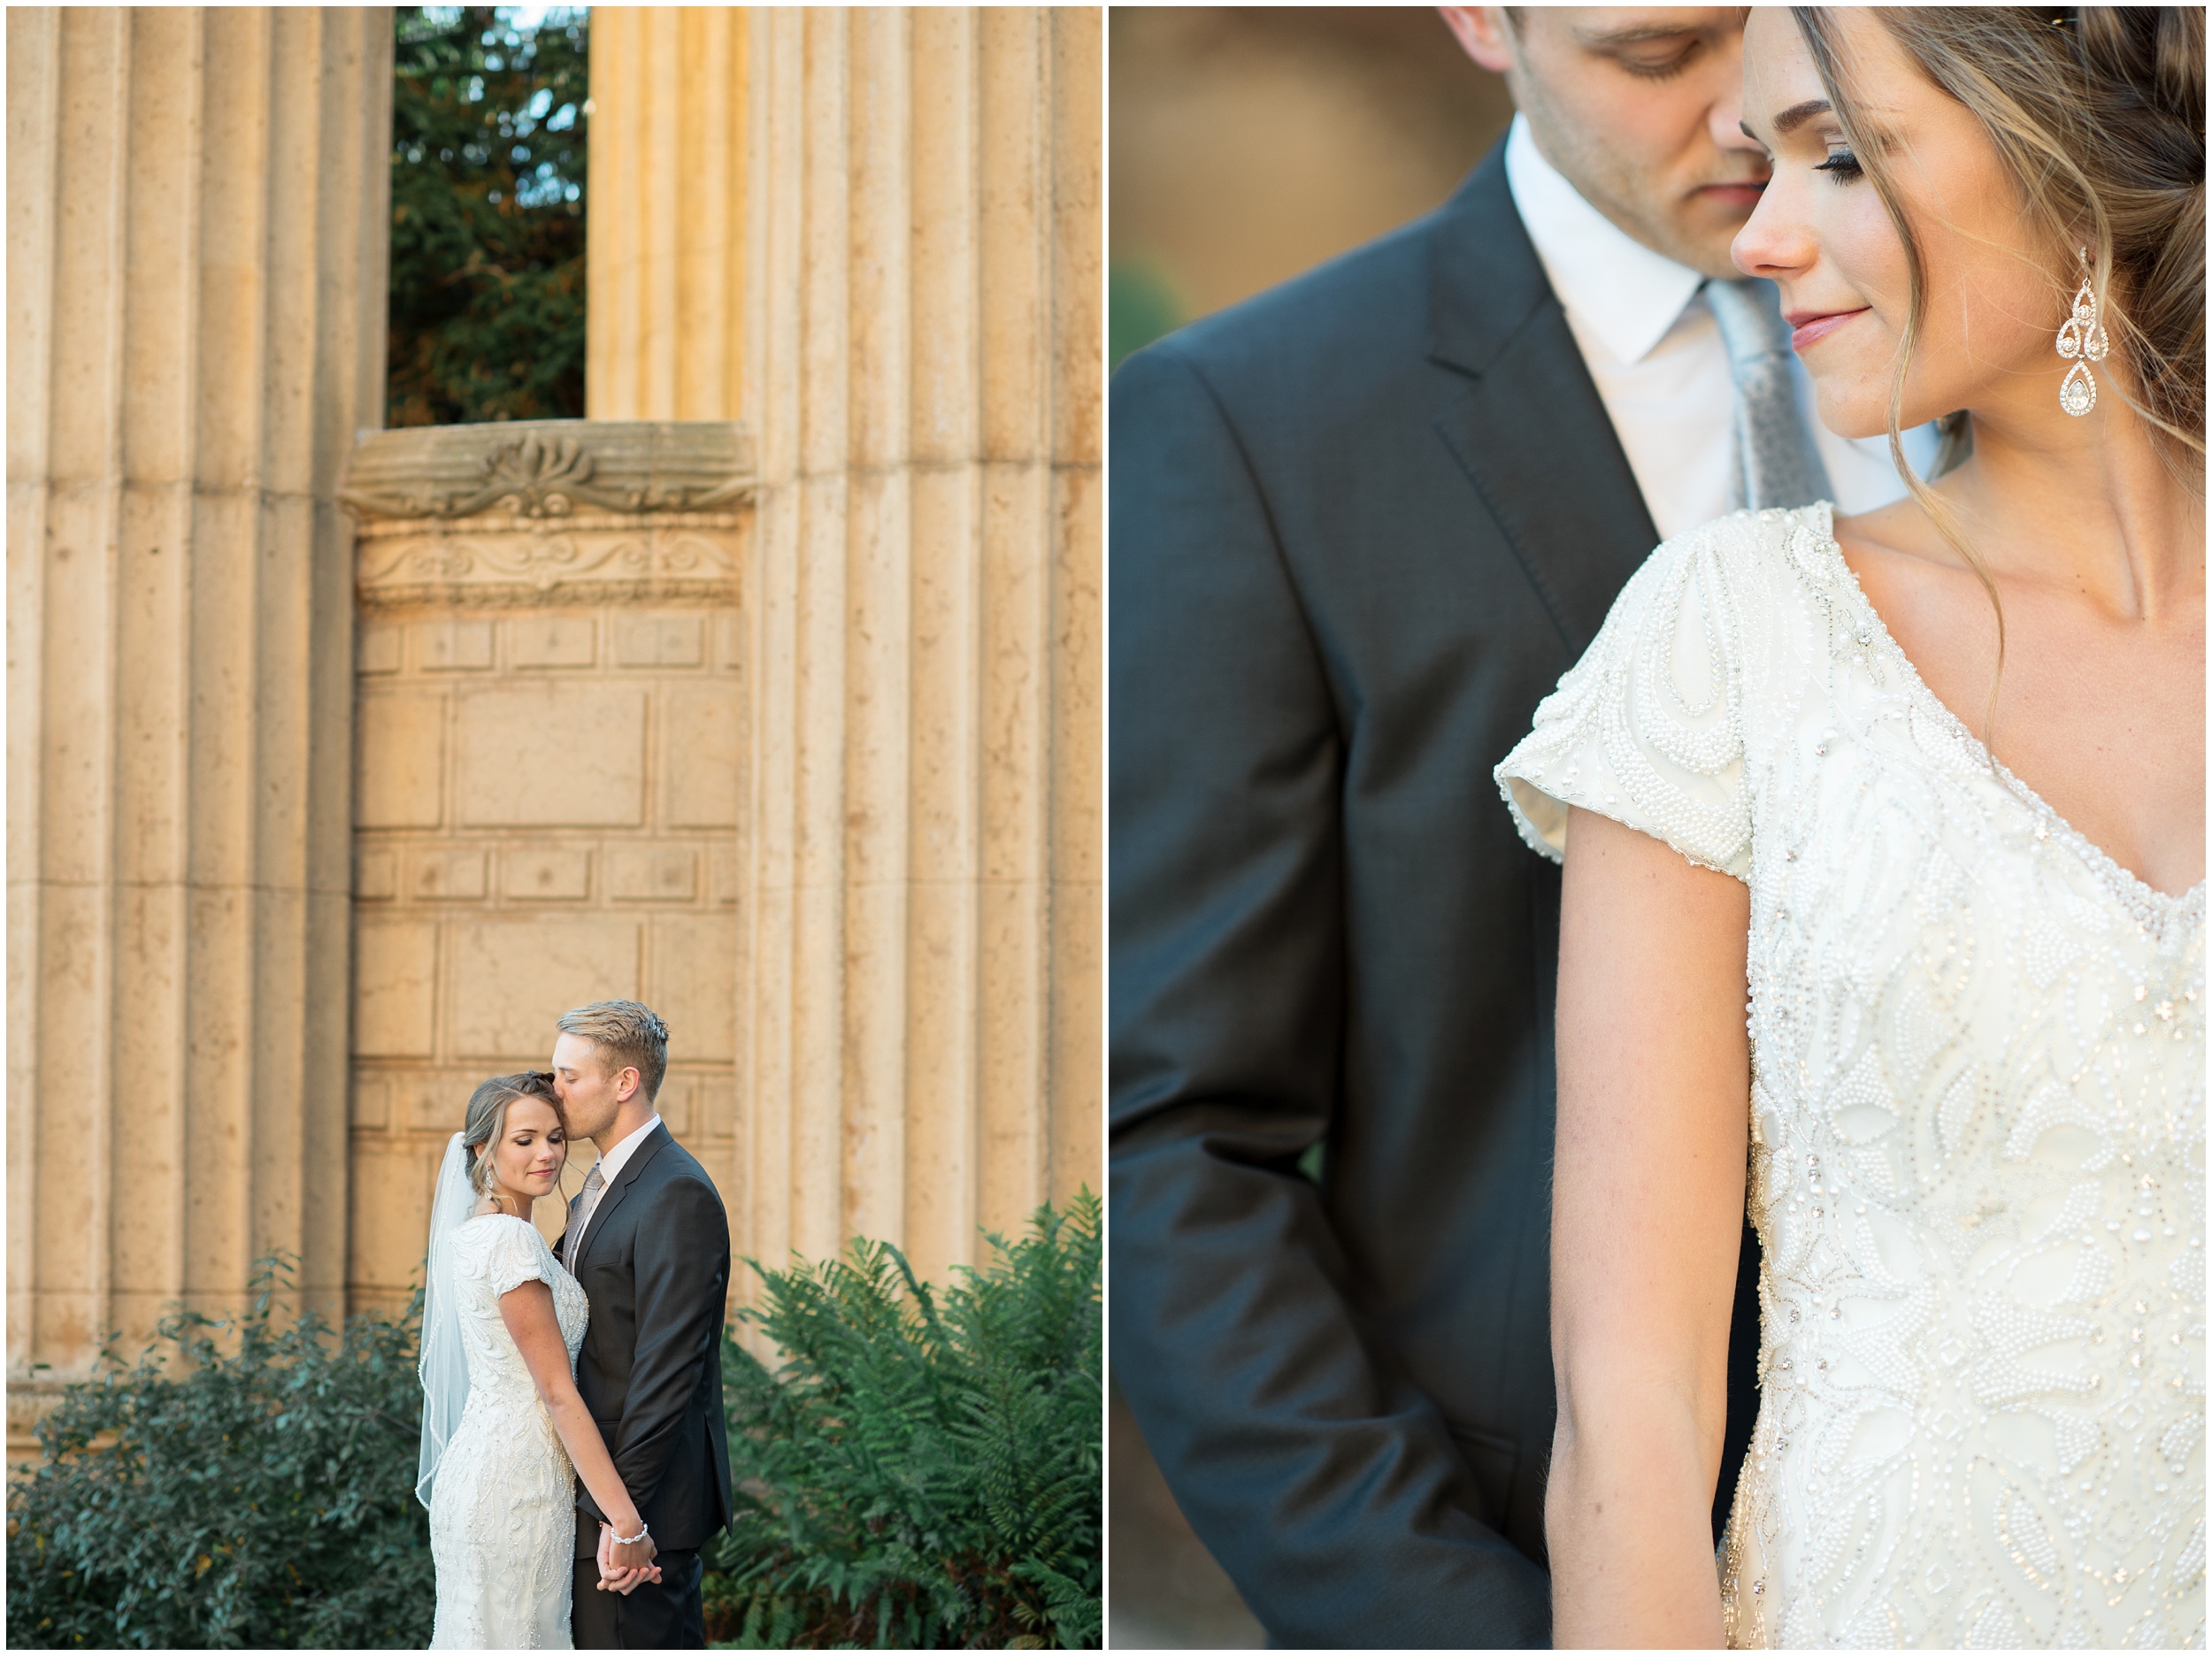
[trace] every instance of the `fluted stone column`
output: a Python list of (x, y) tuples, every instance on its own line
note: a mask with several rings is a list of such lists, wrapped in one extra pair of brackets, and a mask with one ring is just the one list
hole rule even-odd
[(308, 1299), (340, 1309), (347, 1230), (346, 1089), (351, 538), (334, 494), (355, 429), (381, 423), (392, 49), (387, 9), (12, 8), (8, 15), (9, 1369), (12, 1441), (47, 1378), (82, 1373), (107, 1329), (142, 1339), (168, 1301), (219, 1308), (239, 1301), (257, 1254), (293, 1252)]
[(744, 412), (758, 449), (748, 802), (742, 825), (735, 1220), (741, 1253), (830, 1254), (853, 1232), (899, 1241), (928, 1275), (979, 1256), (978, 1226), (1012, 1233), (1036, 1203), (1101, 1184), (1101, 13), (1090, 8), (752, 11)]
[(737, 420), (742, 395), (749, 13), (732, 7), (615, 7), (595, 9), (590, 24), (591, 174), (588, 242), (586, 412), (594, 420)]

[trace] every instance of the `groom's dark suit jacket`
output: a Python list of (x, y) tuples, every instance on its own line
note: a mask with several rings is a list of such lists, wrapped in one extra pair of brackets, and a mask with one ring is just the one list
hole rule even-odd
[[(591, 1316), (575, 1369), (579, 1394), (598, 1426), (619, 1475), (663, 1552), (695, 1549), (727, 1524), (733, 1511), (719, 1361), (730, 1273), (729, 1226), (711, 1178), (663, 1124), (648, 1134), (604, 1192), (583, 1234), (580, 1257), (567, 1263), (588, 1293)], [(602, 1514), (579, 1483), (576, 1558), (591, 1558), (596, 1551)]]
[[(1547, 1317), (1559, 874), (1519, 840), (1491, 776), (1657, 539), (1632, 473), (1509, 195), (1500, 146), (1440, 211), (1131, 357), (1110, 383), (1110, 1315), (1116, 1375), (1183, 1511), (1279, 1645), (1539, 1645), (1549, 1641), (1542, 1495), (1555, 1411)], [(1749, 1430), (1751, 1341), (1732, 1352), (1731, 1438), (1723, 1500)], [(1317, 1184), (1299, 1164), (1323, 1146)]]

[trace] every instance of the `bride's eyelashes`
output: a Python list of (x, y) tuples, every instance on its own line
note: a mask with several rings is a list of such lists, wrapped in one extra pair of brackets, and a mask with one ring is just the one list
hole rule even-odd
[(1826, 160), (1812, 170), (1829, 174), (1832, 181), (1839, 187), (1855, 182), (1863, 176), (1863, 166), (1849, 149), (1839, 146), (1829, 150)]

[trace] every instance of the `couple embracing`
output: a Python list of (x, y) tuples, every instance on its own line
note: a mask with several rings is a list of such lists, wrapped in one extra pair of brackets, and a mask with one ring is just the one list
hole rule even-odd
[[(560, 1017), (549, 1070), (493, 1078), (477, 1088), (442, 1163), (432, 1213), (420, 1368), (426, 1396), (418, 1494), (428, 1508), (437, 1591), (434, 1648), (704, 1648), (700, 1547), (730, 1521), (732, 1502), (718, 1363), (730, 1264), (726, 1216), (711, 1179), (661, 1123), (654, 1101), (666, 1070), (668, 1030), (645, 1006), (618, 1000), (580, 1008)], [(591, 1138), (600, 1153), (553, 1247), (530, 1222), (534, 1202), (558, 1186), (572, 1137)]]
[(2204, 13), (2201, 8), (1444, 8), (1468, 53), (1505, 76), (1520, 113), (1502, 146), (1432, 217), (1132, 356), (1112, 382), (1112, 1283), (1117, 1376), (1186, 1515), (1281, 1645), (2200, 1646), (2204, 1621)]

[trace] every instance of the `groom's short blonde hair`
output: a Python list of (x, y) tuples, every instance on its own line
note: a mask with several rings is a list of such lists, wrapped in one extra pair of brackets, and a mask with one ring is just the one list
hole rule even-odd
[(592, 1040), (599, 1046), (610, 1074), (626, 1067), (636, 1067), (648, 1101), (656, 1099), (666, 1069), (668, 1032), (665, 1024), (648, 1008), (633, 1000), (610, 1000), (585, 1005), (565, 1013), (557, 1021), (557, 1030)]

